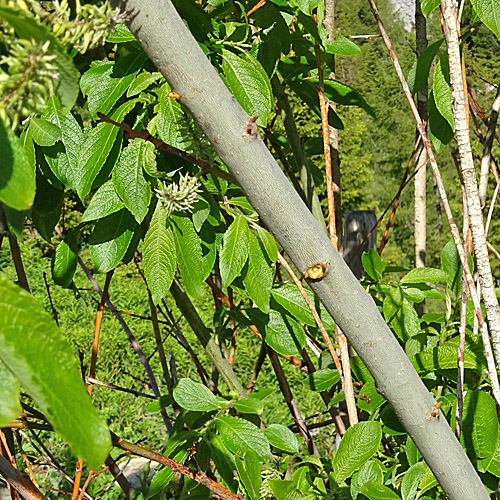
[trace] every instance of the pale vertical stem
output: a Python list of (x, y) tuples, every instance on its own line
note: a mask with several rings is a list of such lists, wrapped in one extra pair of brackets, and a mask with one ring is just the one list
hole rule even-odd
[[(321, 112), (322, 132), (323, 137), (328, 208), (328, 226), (330, 239), (337, 250), (340, 246), (338, 235), (342, 225), (341, 207), (340, 164), (338, 146), (338, 130), (328, 125), (328, 104), (325, 99), (324, 92), (324, 75), (319, 44), (315, 44), (315, 48), (318, 70), (319, 81), (318, 94)], [(336, 326), (335, 335), (339, 348), (342, 364), (343, 375), (342, 380), (349, 420), (351, 426), (358, 422), (357, 410), (351, 373), (348, 345), (347, 339), (338, 326)], [(334, 41), (335, 17), (335, 0), (325, 0), (325, 17), (323, 23), (328, 30), (328, 38)], [(334, 71), (331, 71), (330, 78), (335, 78)], [(331, 105), (335, 112), (335, 103), (331, 102)], [(331, 148), (333, 144), (333, 155)]]
[[(417, 171), (414, 181), (414, 245), (415, 267), (425, 267), (426, 253), (426, 175), (427, 171), (426, 167), (427, 155), (424, 147), (421, 145), (417, 154), (416, 165)], [(427, 39), (426, 20), (422, 13), (421, 9), (420, 0), (415, 0), (415, 28), (416, 46), (417, 58), (427, 49)], [(423, 121), (426, 122), (428, 114), (428, 86), (426, 82), (422, 90), (417, 93), (417, 109)], [(422, 313), (424, 308), (423, 303), (420, 308)], [(417, 136), (420, 135), (417, 128)]]
[(492, 108), (489, 120), (489, 124), (487, 132), (485, 136), (483, 147), (483, 155), (481, 161), (481, 166), (479, 186), (479, 195), (481, 206), (484, 207), (486, 203), (487, 192), (487, 188), (490, 166), (492, 146), (500, 108), (500, 83), (497, 88), (497, 92), (495, 98)]
[[(462, 427), (462, 422), (464, 395), (463, 391), (464, 375), (464, 364), (465, 342), (467, 319), (467, 279), (464, 270), (462, 276), (461, 305), (459, 335), (459, 345), (457, 349), (457, 392), (456, 421), (455, 430), (458, 440), (460, 438)], [(469, 240), (469, 223), (467, 211), (467, 204), (465, 191), (462, 187), (463, 197), (463, 223), (464, 245), (464, 251), (468, 256)]]
[(464, 87), (457, 20), (457, 12), (455, 0), (441, 0), (441, 4), (445, 27), (445, 35), (447, 43), (450, 71), (450, 81), (452, 89), (455, 136), (457, 142), (463, 181), (466, 192), (469, 218), (472, 238), (481, 288), (497, 363), (500, 363), (500, 310), (493, 281), (489, 259), (477, 182), (471, 147)]
[[(470, 294), (474, 305), (475, 314), (479, 321), (488, 368), (488, 372), (492, 388), (492, 392), (497, 403), (500, 405), (500, 389), (497, 372), (495, 366), (495, 362), (489, 341), (487, 326), (484, 320), (477, 291), (470, 270), (467, 257), (464, 251), (461, 237), (453, 217), (442, 178), (430, 143), (426, 133), (425, 128), (412, 97), (407, 83), (387, 33), (383, 25), (374, 0), (369, 0), (369, 2), (387, 48), (389, 52), (409, 104), (417, 124), (418, 129), (427, 152), (432, 169), (445, 211), (447, 216), (451, 231), (458, 254), (466, 276)], [(460, 69), (460, 80), (461, 78), (461, 67)]]

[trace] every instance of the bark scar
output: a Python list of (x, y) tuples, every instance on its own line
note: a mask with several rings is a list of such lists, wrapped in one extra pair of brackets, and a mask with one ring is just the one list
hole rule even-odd
[(308, 267), (303, 275), (304, 278), (308, 278), (315, 281), (322, 279), (326, 275), (327, 271), (327, 265), (326, 261), (321, 263), (317, 263), (312, 265)]
[(250, 117), (245, 123), (244, 128), (242, 133), (242, 137), (249, 139), (255, 139), (259, 135), (258, 131), (258, 127), (256, 123), (256, 122), (259, 117), (259, 115), (255, 115), (254, 117)]

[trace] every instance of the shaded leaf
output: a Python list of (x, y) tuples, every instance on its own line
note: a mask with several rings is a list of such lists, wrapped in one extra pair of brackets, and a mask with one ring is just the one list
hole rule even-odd
[(144, 272), (146, 277), (147, 283), (152, 295), (153, 302), (157, 304), (167, 295), (173, 280), (176, 268), (176, 249), (172, 229), (166, 226), (166, 213), (164, 208), (158, 203), (152, 218), (147, 232), (144, 238), (143, 255)]
[(239, 453), (235, 455), (235, 463), (238, 474), (248, 495), (251, 500), (260, 500), (260, 490), (262, 483), (261, 469), (259, 459), (257, 455), (250, 451), (243, 454)]
[(73, 352), (64, 335), (56, 326), (49, 314), (44, 311), (31, 295), (10, 282), (0, 274), (0, 358), (21, 383), (23, 387), (33, 398), (56, 430), (69, 445), (76, 456), (83, 458), (93, 470), (98, 470), (109, 453), (111, 441), (106, 423), (92, 404), (89, 397)]
[(0, 426), (4, 426), (19, 416), (22, 410), (19, 399), (20, 397), (20, 385), (18, 381), (7, 367), (0, 359), (0, 401), (2, 402), (0, 405)]
[(299, 354), (305, 343), (305, 336), (304, 332), (297, 322), (289, 316), (286, 316), (275, 310), (271, 310), (269, 314), (269, 320), (264, 329), (264, 341), (279, 354), (290, 356)]
[(76, 231), (71, 231), (58, 245), (52, 257), (51, 266), (52, 275), (54, 282), (63, 287), (69, 287), (72, 283), (78, 260), (78, 250), (76, 240)]

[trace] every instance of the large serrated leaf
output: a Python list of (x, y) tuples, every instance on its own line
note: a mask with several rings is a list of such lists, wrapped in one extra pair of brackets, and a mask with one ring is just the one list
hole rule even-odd
[(243, 216), (237, 216), (232, 223), (224, 235), (222, 252), (221, 250), (219, 264), (222, 281), (222, 286), (228, 287), (241, 272), (248, 258), (249, 249), (248, 248), (248, 226), (246, 221)]
[(110, 215), (98, 221), (95, 226), (90, 239), (90, 254), (95, 266), (97, 272), (107, 272), (116, 267), (127, 251), (129, 245), (137, 225), (132, 215), (125, 208), (120, 211)]
[(254, 424), (246, 420), (230, 416), (221, 416), (216, 419), (216, 426), (222, 440), (227, 448), (234, 453), (240, 451), (244, 453), (251, 451), (255, 452), (260, 458), (267, 458), (270, 454), (270, 448), (269, 443), (263, 432)]
[(447, 144), (452, 141), (454, 134), (453, 130), (446, 119), (441, 115), (436, 106), (433, 92), (431, 92), (429, 96), (428, 106), (429, 122), (429, 130), (432, 143), (437, 153), (441, 153)]
[(500, 3), (496, 0), (472, 0), (472, 4), (474, 9), (482, 23), (486, 25), (496, 36), (500, 40)]
[(14, 29), (18, 37), (30, 40), (34, 40), (42, 44), (49, 42), (46, 54), (48, 56), (52, 55), (57, 56), (50, 62), (58, 67), (55, 73), (53, 82), (55, 92), (61, 103), (64, 115), (69, 112), (75, 103), (79, 92), (78, 85), (79, 73), (76, 69), (65, 47), (62, 46), (48, 27), (37, 20), (29, 13), (23, 9), (4, 6), (0, 6), (0, 17), (9, 23)]
[[(272, 289), (272, 297), (297, 320), (310, 326), (316, 326), (316, 322), (305, 300), (300, 291), (295, 285), (288, 284)], [(306, 290), (307, 295), (314, 305), (322, 321), (325, 328), (331, 329), (335, 326), (333, 320), (324, 307), (315, 297), (311, 291)]]
[(53, 255), (51, 265), (52, 276), (56, 284), (65, 287), (69, 287), (72, 283), (78, 260), (78, 250), (76, 240), (76, 231), (71, 231), (57, 247)]
[(429, 46), (417, 59), (410, 70), (407, 80), (409, 88), (412, 94), (413, 95), (423, 89), (425, 84), (428, 82), (429, 74), (432, 63), (444, 39), (441, 39)]
[(399, 496), (392, 490), (388, 487), (377, 482), (373, 481), (369, 481), (361, 487), (359, 492), (365, 497), (370, 500), (401, 500)]
[(176, 249), (172, 229), (166, 226), (166, 210), (158, 203), (144, 239), (143, 254), (143, 260), (145, 276), (155, 304), (159, 303), (167, 294), (174, 278), (176, 267)]
[(5, 126), (0, 118), (0, 201), (17, 210), (24, 210), (30, 208), (33, 203), (35, 195), (35, 166), (26, 154), (23, 145), (19, 139), (10, 128)]
[(244, 286), (250, 297), (261, 311), (265, 313), (269, 313), (269, 303), (274, 274), (274, 270), (270, 265), (266, 258), (260, 243), (256, 236), (249, 232), (247, 233), (249, 254), (246, 273), (243, 279)]
[(235, 463), (238, 475), (244, 486), (250, 500), (260, 500), (260, 489), (262, 485), (262, 479), (260, 463), (257, 455), (252, 452), (248, 451), (243, 454), (239, 453), (235, 455)]
[(141, 139), (134, 139), (123, 149), (118, 162), (113, 171), (112, 180), (117, 193), (124, 203), (125, 207), (133, 214), (137, 222), (141, 223), (148, 211), (151, 198), (151, 188), (144, 176), (144, 170), (146, 158), (146, 148), (148, 143)]
[(192, 220), (186, 215), (170, 215), (177, 253), (177, 262), (184, 286), (187, 292), (194, 297), (201, 298), (203, 294), (204, 273), (201, 244), (200, 239), (194, 228)]
[(333, 476), (336, 482), (340, 483), (349, 477), (369, 459), (372, 457), (379, 447), (382, 436), (382, 429), (379, 422), (371, 421), (358, 423), (348, 429), (342, 439), (333, 460)]
[(190, 132), (187, 126), (187, 118), (180, 104), (173, 98), (168, 96), (172, 88), (166, 82), (158, 92), (158, 98), (159, 102), (155, 109), (157, 113), (155, 124), (160, 139), (172, 146), (184, 150), (189, 150), (191, 141)]
[(117, 62), (94, 61), (91, 65), (90, 69), (81, 77), (80, 86), (83, 94), (88, 96), (88, 106), (92, 119), (97, 119), (97, 111), (107, 115), (118, 100), (125, 92), (135, 77), (139, 69), (147, 58), (145, 52), (141, 50), (130, 53)]
[(364, 463), (360, 469), (353, 475), (350, 486), (350, 491), (354, 500), (357, 498), (360, 489), (366, 482), (373, 481), (383, 485), (384, 472), (385, 472), (383, 465), (377, 460), (371, 460)]
[(482, 391), (477, 390), (475, 391), (468, 391), (464, 400), (463, 419), (461, 441), (466, 450), (468, 455), (474, 462), (483, 459), (480, 468), (484, 471), (489, 465), (495, 453), (497, 440), (499, 432), (499, 424), (494, 400), (490, 395)]
[(117, 194), (112, 181), (110, 180), (103, 184), (96, 192), (92, 198), (87, 209), (82, 216), (82, 222), (86, 222), (103, 218), (124, 208), (124, 204)]
[(58, 140), (61, 140), (61, 131), (58, 126), (48, 121), (43, 118), (32, 118), (29, 125), (31, 136), (35, 143), (40, 146), (44, 146), (46, 147), (54, 145)]
[[(91, 189), (94, 181), (104, 165), (113, 148), (117, 137), (122, 135), (120, 129), (114, 125), (109, 123), (100, 123), (95, 127), (85, 130), (78, 157), (78, 162), (75, 167), (76, 173), (76, 188), (79, 196), (82, 200), (87, 196)], [(136, 104), (138, 100), (134, 99), (125, 103), (112, 113), (111, 117), (114, 121), (121, 122)]]
[(0, 274), (0, 358), (14, 375), (18, 378), (24, 388), (33, 398), (56, 430), (70, 446), (75, 455), (84, 459), (92, 469), (97, 470), (107, 457), (111, 442), (106, 423), (93, 406), (85, 388), (76, 359), (62, 332), (58, 329), (49, 314), (44, 311), (31, 295), (10, 282)]
[(401, 485), (401, 494), (403, 500), (414, 500), (416, 496), (418, 487), (423, 476), (429, 468), (425, 462), (419, 462), (411, 466), (405, 473)]
[(448, 123), (453, 131), (454, 129), (454, 124), (452, 106), (452, 93), (450, 81), (448, 57), (443, 53), (435, 67), (433, 81), (433, 94), (436, 107), (439, 112)]
[(241, 57), (225, 49), (222, 54), (223, 58), (222, 68), (226, 77), (225, 81), (228, 87), (236, 99), (246, 112), (251, 116), (260, 115), (257, 121), (257, 125), (266, 126), (268, 117), (274, 105), (272, 90), (269, 78), (266, 73), (260, 62), (248, 53)]
[(201, 411), (206, 412), (216, 410), (221, 407), (221, 402), (207, 387), (188, 378), (182, 378), (173, 392), (174, 399), (183, 409), (191, 411)]
[(287, 356), (298, 355), (305, 344), (305, 336), (304, 332), (297, 322), (292, 318), (272, 309), (269, 314), (269, 320), (264, 329), (264, 339), (266, 343), (278, 353)]
[(22, 410), (19, 400), (20, 394), (20, 386), (19, 382), (10, 371), (4, 363), (0, 360), (0, 426), (2, 427), (18, 417)]
[(289, 428), (284, 426), (280, 424), (271, 424), (266, 428), (264, 432), (270, 444), (276, 448), (285, 451), (289, 453), (295, 453), (298, 451), (299, 445), (297, 438), (293, 432)]
[(420, 283), (433, 282), (446, 281), (447, 277), (446, 273), (443, 270), (434, 268), (427, 268), (415, 268), (410, 271), (401, 279), (401, 283)]

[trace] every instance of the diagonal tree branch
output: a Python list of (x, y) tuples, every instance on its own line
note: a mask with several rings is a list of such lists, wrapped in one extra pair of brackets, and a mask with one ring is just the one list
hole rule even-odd
[(175, 91), (201, 127), (223, 161), (240, 183), (249, 200), (302, 274), (312, 267), (324, 269), (315, 280), (309, 279), (310, 284), (334, 319), (346, 335), (374, 377), (378, 389), (391, 403), (398, 417), (416, 444), (450, 500), (472, 499), (489, 500), (489, 495), (445, 418), (429, 418), (436, 402), (421, 380), (401, 347), (380, 314), (373, 300), (361, 286), (283, 173), (258, 134), (245, 134), (248, 116), (232, 96), (169, 0), (129, 0), (118, 3), (123, 11), (128, 14), (128, 26)]

